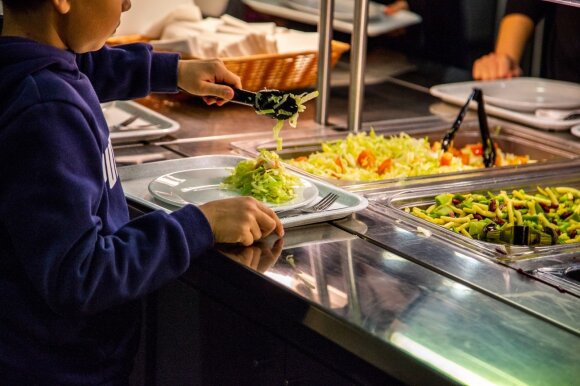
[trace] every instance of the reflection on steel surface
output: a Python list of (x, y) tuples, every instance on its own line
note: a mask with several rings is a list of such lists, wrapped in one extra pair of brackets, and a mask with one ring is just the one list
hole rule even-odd
[[(326, 318), (311, 309), (305, 315), (302, 323), (322, 333), (334, 334), (333, 323), (347, 324), (359, 332), (352, 336), (360, 336), (360, 331), (364, 331), (364, 338), (399, 347), (460, 383), (517, 384), (542, 383), (562, 384), (576, 379), (579, 336), (514, 307), (459, 281), (453, 280), (400, 256), (344, 232), (344, 238), (340, 240), (340, 232), (334, 233), (338, 238), (333, 241), (323, 240), (319, 243), (298, 243), (282, 251), (280, 257), (264, 274), (308, 301), (312, 306), (324, 311)], [(467, 255), (462, 256), (470, 261), (472, 275), (482, 274), (482, 262)], [(508, 275), (514, 292), (525, 291), (517, 276)], [(578, 307), (568, 309), (570, 318), (580, 317)], [(497, 276), (510, 271), (498, 266), (492, 272)], [(354, 351), (364, 342), (352, 342)], [(538, 290), (536, 301), (545, 294)], [(577, 299), (568, 305), (578, 304)], [(539, 364), (532, 368), (529, 363)]]

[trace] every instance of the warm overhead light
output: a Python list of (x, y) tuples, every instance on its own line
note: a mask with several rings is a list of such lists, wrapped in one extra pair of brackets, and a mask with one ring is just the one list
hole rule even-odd
[(580, 0), (543, 0), (546, 1), (560, 4), (567, 5), (576, 7), (580, 7)]

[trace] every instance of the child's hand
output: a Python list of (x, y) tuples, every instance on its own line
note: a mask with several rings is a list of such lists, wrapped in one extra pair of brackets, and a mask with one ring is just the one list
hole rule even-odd
[(178, 66), (178, 86), (182, 89), (192, 94), (202, 96), (206, 103), (210, 105), (216, 103), (221, 106), (234, 96), (233, 90), (229, 87), (222, 84), (228, 84), (238, 88), (242, 87), (240, 78), (235, 74), (227, 69), (221, 60), (217, 59), (209, 60), (180, 60)]
[(238, 243), (247, 246), (275, 231), (278, 236), (282, 237), (284, 233), (283, 226), (274, 211), (252, 197), (237, 197), (235, 198), (212, 201), (199, 206), (199, 207), (206, 217), (210, 225), (217, 243)]
[(261, 273), (264, 273), (274, 265), (281, 254), (284, 244), (283, 239), (277, 239), (271, 247), (266, 241), (260, 241), (250, 246), (246, 247), (242, 246), (222, 245), (217, 246), (217, 250), (228, 257)]
[(477, 80), (490, 80), (517, 77), (522, 75), (522, 70), (515, 61), (508, 56), (504, 54), (491, 53), (486, 55), (485, 55), (474, 62), (472, 73), (473, 78)]

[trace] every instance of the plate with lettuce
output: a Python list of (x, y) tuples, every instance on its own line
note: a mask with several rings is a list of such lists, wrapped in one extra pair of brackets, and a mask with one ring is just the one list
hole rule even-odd
[(151, 181), (148, 187), (150, 193), (157, 199), (175, 206), (182, 206), (188, 204), (200, 205), (215, 200), (241, 196), (252, 196), (261, 201), (276, 211), (282, 211), (296, 208), (306, 205), (319, 196), (318, 188), (311, 182), (285, 169), (276, 153), (264, 150), (254, 159), (243, 159), (234, 167), (213, 167), (184, 170), (163, 175)]

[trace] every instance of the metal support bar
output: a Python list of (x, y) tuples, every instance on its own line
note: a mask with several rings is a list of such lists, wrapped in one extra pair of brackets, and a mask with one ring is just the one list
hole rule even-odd
[(369, 7), (369, 0), (356, 0), (355, 5), (353, 33), (351, 39), (350, 77), (349, 96), (348, 127), (349, 131), (354, 132), (359, 132), (362, 125), (362, 114), (364, 99), (364, 77), (366, 58), (367, 32)]
[(318, 72), (317, 79), (317, 87), (319, 94), (317, 101), (316, 115), (315, 119), (317, 123), (324, 125), (328, 125), (328, 106), (330, 95), (331, 52), (331, 45), (333, 30), (333, 26), (334, 0), (320, 0), (320, 19), (318, 28), (319, 38)]

